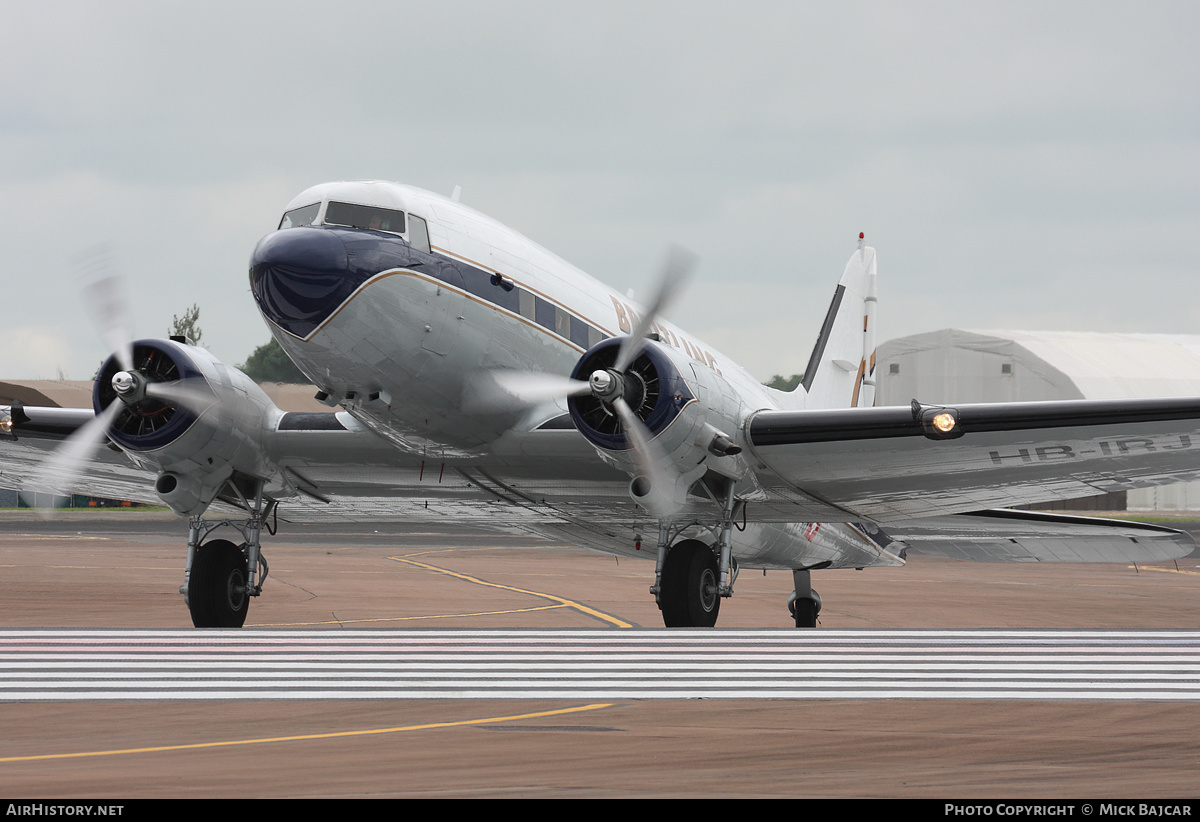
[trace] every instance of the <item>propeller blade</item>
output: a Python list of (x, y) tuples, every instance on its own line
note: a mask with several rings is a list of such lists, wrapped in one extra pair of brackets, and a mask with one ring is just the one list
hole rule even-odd
[(146, 397), (159, 400), (165, 403), (182, 407), (198, 416), (206, 411), (211, 407), (218, 406), (216, 398), (210, 390), (205, 387), (180, 380), (171, 382), (147, 383), (145, 389)]
[(105, 438), (106, 432), (124, 406), (120, 400), (114, 400), (104, 411), (85, 424), (65, 440), (30, 476), (25, 485), (28, 490), (55, 494), (71, 492), (86, 463)]
[(108, 244), (100, 244), (86, 249), (75, 256), (73, 261), (86, 298), (85, 304), (107, 347), (114, 351), (123, 370), (132, 370), (132, 331), (127, 312), (127, 302), (124, 296), (123, 281), (118, 271), (113, 250)]
[(679, 511), (679, 506), (673, 495), (678, 478), (672, 470), (666, 456), (654, 441), (651, 433), (632, 411), (623, 397), (617, 397), (612, 404), (621, 421), (623, 430), (632, 445), (639, 472), (650, 484), (650, 492), (641, 498), (642, 504), (653, 514), (662, 520)]
[(645, 343), (646, 336), (662, 314), (677, 298), (684, 284), (696, 265), (697, 256), (678, 246), (672, 246), (660, 275), (655, 296), (630, 333), (622, 342), (614, 367), (616, 371), (624, 373), (641, 351)]
[(464, 395), (464, 409), (477, 413), (490, 413), (519, 410), (532, 407), (557, 399), (564, 399), (569, 396), (589, 393), (591, 389), (588, 382), (546, 373), (500, 370), (483, 373), (469, 385)]

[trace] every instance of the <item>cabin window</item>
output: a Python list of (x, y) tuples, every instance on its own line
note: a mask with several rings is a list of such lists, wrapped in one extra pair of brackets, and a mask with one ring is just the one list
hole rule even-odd
[(378, 207), (330, 201), (327, 206), (324, 222), (328, 224), (347, 226), (355, 228), (401, 233), (405, 232), (404, 212)]
[(311, 225), (316, 217), (320, 207), (320, 203), (315, 203), (285, 212), (277, 228), (281, 230), (290, 228)]
[(525, 318), (536, 321), (535, 296), (531, 293), (523, 289), (519, 289), (519, 313)]
[(555, 306), (540, 297), (535, 297), (535, 308), (536, 322), (543, 327), (549, 330), (554, 330), (555, 326)]
[(428, 233), (426, 221), (422, 218), (410, 213), (408, 216), (409, 226), (410, 242), (413, 248), (426, 253), (431, 253), (431, 248)]
[(585, 349), (590, 347), (589, 342), (589, 328), (586, 322), (578, 317), (570, 316), (570, 332), (569, 337), (573, 343)]
[(554, 310), (555, 314), (554, 320), (554, 331), (560, 336), (567, 339), (570, 339), (571, 319), (571, 315), (565, 310), (556, 306)]

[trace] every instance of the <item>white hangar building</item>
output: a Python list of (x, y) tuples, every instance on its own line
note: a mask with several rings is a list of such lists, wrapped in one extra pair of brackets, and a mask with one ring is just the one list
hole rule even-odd
[[(949, 329), (891, 340), (879, 346), (877, 357), (877, 405), (908, 405), (914, 398), (928, 404), (1085, 399), (1103, 399), (1200, 396), (1200, 335), (1120, 334), (1084, 332), (978, 331)], [(1158, 510), (1200, 510), (1200, 483), (1187, 483), (1097, 497), (1094, 504), (1068, 506), (1118, 508), (1137, 511)]]

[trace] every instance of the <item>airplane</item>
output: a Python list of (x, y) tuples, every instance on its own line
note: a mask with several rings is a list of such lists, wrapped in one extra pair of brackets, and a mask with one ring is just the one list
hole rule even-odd
[[(910, 552), (982, 561), (1153, 562), (1186, 556), (1195, 547), (1189, 535), (1163, 526), (1015, 510), (1019, 506), (1199, 478), (1200, 398), (1128, 400), (874, 407), (877, 255), (860, 234), (824, 317), (799, 385), (792, 392), (769, 389), (724, 355), (662, 317), (693, 264), (687, 253), (671, 251), (654, 298), (644, 308), (511, 229), (458, 201), (403, 184), (369, 181), (319, 184), (296, 196), (251, 254), (248, 285), (278, 344), (314, 384), (331, 413), (283, 412), (245, 374), (183, 338), (130, 340), (100, 277), (97, 295), (113, 354), (99, 368), (90, 409), (0, 406), (0, 482), (21, 488), (51, 488), (167, 505), (189, 523), (182, 593), (195, 627), (240, 627), (270, 572), (261, 539), (286, 521), (361, 520), (509, 526), (611, 554), (654, 559), (653, 593), (667, 627), (713, 627), (743, 568), (791, 570), (790, 619), (799, 628), (815, 628), (823, 601), (811, 584), (814, 570), (904, 565)], [(212, 535), (228, 526), (232, 540)]]

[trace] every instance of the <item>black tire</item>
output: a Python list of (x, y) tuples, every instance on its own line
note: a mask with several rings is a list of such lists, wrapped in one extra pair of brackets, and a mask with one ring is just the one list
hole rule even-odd
[(698, 540), (685, 540), (671, 547), (663, 564), (660, 598), (665, 627), (715, 627), (719, 611), (721, 598), (719, 594), (719, 568), (716, 556), (708, 545)]
[(226, 540), (212, 540), (197, 547), (188, 584), (188, 604), (194, 626), (198, 628), (241, 628), (246, 618), (249, 600), (246, 584), (248, 576), (248, 562), (243, 548)]
[(813, 599), (805, 598), (796, 598), (794, 605), (794, 615), (795, 627), (800, 628), (815, 628), (816, 624), (818, 611), (817, 604)]

